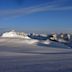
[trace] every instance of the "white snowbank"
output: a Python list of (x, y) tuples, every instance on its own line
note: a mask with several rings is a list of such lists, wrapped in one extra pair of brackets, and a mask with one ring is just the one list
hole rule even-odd
[(42, 44), (49, 45), (50, 43), (50, 41), (49, 40), (43, 41), (32, 39), (26, 39), (14, 38), (5, 38), (1, 37), (0, 40), (0, 45), (4, 45), (5, 44), (6, 45), (7, 44), (11, 45), (9, 44), (18, 44), (19, 45), (24, 44), (28, 44), (35, 45)]
[(12, 31), (3, 33), (1, 37), (5, 37), (14, 38), (21, 38), (30, 39), (27, 35), (23, 34), (25, 35), (19, 34), (13, 30)]

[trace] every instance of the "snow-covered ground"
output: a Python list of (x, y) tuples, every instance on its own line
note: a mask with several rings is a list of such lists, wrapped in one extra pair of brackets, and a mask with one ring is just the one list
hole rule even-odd
[(0, 72), (72, 72), (72, 49), (65, 46), (61, 44), (49, 41), (50, 40), (45, 41), (41, 41), (30, 39), (22, 39), (6, 38), (0, 38)]

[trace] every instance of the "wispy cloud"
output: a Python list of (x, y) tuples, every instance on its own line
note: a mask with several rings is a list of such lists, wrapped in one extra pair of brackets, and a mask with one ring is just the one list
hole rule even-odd
[(71, 0), (54, 0), (53, 2), (49, 2), (49, 3), (42, 4), (35, 6), (25, 8), (13, 9), (4, 10), (0, 10), (0, 16), (17, 16), (29, 14), (38, 12), (47, 11), (52, 11), (65, 10), (72, 10), (72, 6), (70, 6), (66, 3)]

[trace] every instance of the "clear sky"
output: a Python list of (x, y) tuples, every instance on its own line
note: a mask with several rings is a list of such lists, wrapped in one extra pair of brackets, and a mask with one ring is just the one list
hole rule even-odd
[(31, 32), (42, 32), (40, 31), (45, 32), (64, 32), (62, 31), (67, 32), (72, 32), (72, 0), (0, 0), (0, 29), (12, 29)]

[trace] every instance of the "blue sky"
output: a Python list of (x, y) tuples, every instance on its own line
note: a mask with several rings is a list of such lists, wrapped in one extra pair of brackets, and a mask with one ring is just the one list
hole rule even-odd
[(0, 0), (0, 29), (13, 29), (21, 31), (34, 32), (71, 32), (72, 30), (72, 0)]

